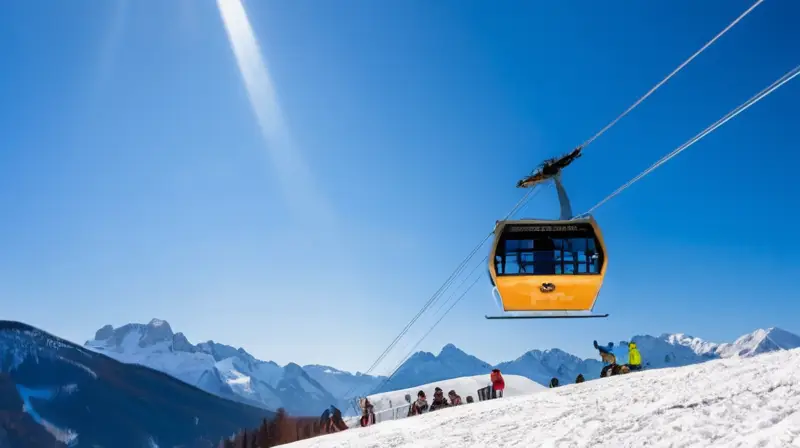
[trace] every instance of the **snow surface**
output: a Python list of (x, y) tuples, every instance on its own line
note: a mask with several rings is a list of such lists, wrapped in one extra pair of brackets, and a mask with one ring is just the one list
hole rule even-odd
[[(409, 394), (412, 401), (416, 400), (418, 391), (425, 391), (429, 405), (432, 401), (435, 388), (440, 386), (446, 397), (450, 390), (454, 390), (461, 398), (463, 403), (466, 404), (467, 396), (472, 396), (476, 403), (479, 399), (477, 391), (491, 384), (489, 374), (449, 379), (396, 391), (374, 394), (367, 397), (372, 404), (376, 418), (376, 422), (398, 419), (407, 417), (410, 404), (405, 401), (405, 395)], [(527, 378), (516, 375), (503, 375), (505, 383), (504, 397), (527, 395), (547, 389), (545, 387)], [(358, 424), (360, 416), (345, 420), (349, 427)]]
[(296, 442), (286, 447), (433, 447), (448, 446), (471, 447), (641, 447), (800, 447), (800, 363), (800, 349), (771, 353), (756, 357), (736, 357), (711, 361), (691, 366), (647, 371), (548, 389), (530, 395), (510, 397), (445, 409), (422, 415)]

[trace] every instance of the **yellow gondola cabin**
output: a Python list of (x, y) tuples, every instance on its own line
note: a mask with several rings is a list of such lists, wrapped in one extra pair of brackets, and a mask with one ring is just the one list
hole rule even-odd
[[(599, 227), (592, 217), (572, 220), (525, 220), (501, 221), (497, 223), (489, 268), (491, 279), (503, 310), (507, 312), (525, 312), (521, 317), (606, 317), (597, 315), (587, 315), (593, 308), (603, 282), (607, 264), (607, 257)], [(564, 312), (584, 312), (570, 315)]]

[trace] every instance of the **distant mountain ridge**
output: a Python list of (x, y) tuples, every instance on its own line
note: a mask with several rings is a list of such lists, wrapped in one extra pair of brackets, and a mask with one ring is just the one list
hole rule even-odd
[(9, 448), (85, 446), (127, 447), (164, 446), (209, 447), (242, 427), (250, 427), (275, 414), (270, 411), (224, 399), (189, 385), (165, 373), (145, 367), (122, 363), (23, 323), (0, 320), (0, 446)]
[[(372, 393), (380, 393), (458, 377), (487, 374), (487, 384), (490, 368), (495, 367), (506, 373), (523, 376), (543, 385), (548, 385), (551, 378), (557, 378), (560, 384), (572, 384), (580, 373), (586, 380), (597, 379), (603, 364), (599, 359), (582, 359), (557, 348), (542, 350), (530, 350), (515, 360), (503, 362), (493, 366), (448, 344), (438, 355), (422, 351), (414, 354), (400, 367), (392, 378)], [(699, 363), (714, 359), (736, 357), (750, 357), (769, 352), (800, 348), (800, 337), (782, 329), (773, 327), (766, 329), (760, 329), (742, 336), (732, 343), (715, 343), (682, 333), (664, 334), (658, 337), (643, 335), (633, 336), (630, 341), (636, 343), (641, 353), (646, 368), (676, 367)], [(619, 341), (615, 345), (624, 347), (623, 356), (627, 357), (626, 341)]]
[[(351, 397), (368, 393), (382, 378), (368, 375), (353, 374), (324, 366), (309, 366), (308, 370), (292, 362), (282, 367), (271, 361), (260, 361), (242, 348), (236, 348), (210, 340), (193, 345), (182, 332), (174, 333), (169, 323), (160, 319), (153, 319), (147, 324), (127, 324), (115, 329), (109, 324), (96, 331), (95, 338), (86, 342), (85, 347), (123, 362), (144, 365), (166, 373), (201, 389), (222, 397), (272, 410), (283, 407), (292, 415), (318, 415), (330, 405), (346, 406), (344, 393), (351, 389)], [(328, 389), (337, 391), (336, 397)]]
[[(128, 324), (115, 329), (108, 324), (96, 332), (95, 339), (86, 342), (85, 346), (124, 362), (142, 364), (164, 372), (216, 395), (273, 410), (283, 406), (293, 415), (317, 415), (332, 403), (349, 412), (353, 397), (402, 389), (454, 378), (487, 374), (495, 366), (505, 373), (523, 376), (545, 386), (554, 376), (562, 384), (572, 383), (579, 373), (589, 380), (598, 378), (602, 363), (597, 359), (583, 359), (557, 348), (528, 351), (516, 359), (492, 365), (450, 344), (445, 345), (437, 355), (420, 350), (409, 357), (388, 381), (385, 377), (346, 372), (329, 366), (288, 364), (282, 367), (271, 361), (262, 361), (249, 354), (246, 350), (210, 341), (192, 345), (182, 333), (174, 333), (166, 321), (154, 318), (149, 324)], [(687, 334), (637, 335), (630, 339), (638, 345), (646, 368), (676, 367), (721, 358), (754, 356), (763, 353), (800, 347), (800, 336), (778, 328), (758, 329), (742, 336), (732, 343), (713, 343)]]

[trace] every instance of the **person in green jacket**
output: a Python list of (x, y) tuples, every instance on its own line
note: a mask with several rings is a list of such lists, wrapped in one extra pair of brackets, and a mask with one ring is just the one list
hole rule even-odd
[(628, 345), (629, 351), (629, 355), (628, 366), (631, 371), (636, 371), (641, 370), (642, 366), (641, 365), (641, 355), (635, 343), (631, 341)]

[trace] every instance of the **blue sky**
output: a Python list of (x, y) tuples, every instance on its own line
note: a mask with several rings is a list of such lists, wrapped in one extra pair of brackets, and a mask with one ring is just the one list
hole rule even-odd
[[(4, 4), (0, 20), (0, 135), (0, 301), (5, 319), (21, 320), (81, 343), (102, 325), (165, 319), (195, 342), (209, 339), (244, 347), (257, 356), (279, 362), (320, 363), (364, 371), (467, 254), (524, 193), (513, 185), (543, 159), (568, 151), (600, 129), (749, 6), (742, 0), (635, 2), (511, 2), (500, 8), (485, 2), (244, 2), (279, 103), (264, 138), (215, 2), (187, 0), (164, 2), (61, 2), (34, 0)], [(800, 83), (793, 81), (596, 211), (603, 230), (611, 264), (596, 310), (612, 314), (606, 321), (485, 321), (483, 315), (496, 313), (486, 275), (419, 348), (436, 352), (448, 341), (490, 362), (513, 359), (529, 349), (559, 347), (582, 356), (594, 356), (591, 340), (617, 340), (644, 333), (683, 332), (723, 342), (760, 327), (777, 326), (799, 333), (795, 280), (800, 263), (789, 227), (796, 217)], [(800, 31), (791, 18), (800, 13), (800, 3), (768, 0), (586, 151), (564, 176), (575, 210), (584, 210), (795, 66)], [(555, 193), (551, 190), (534, 198), (525, 216), (557, 217)], [(427, 316), (379, 370), (390, 367), (437, 316)]]

